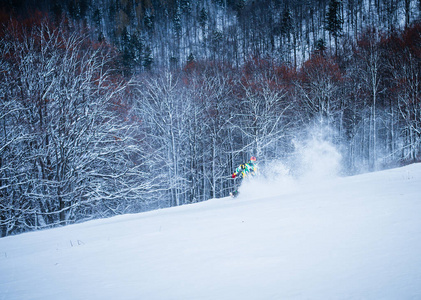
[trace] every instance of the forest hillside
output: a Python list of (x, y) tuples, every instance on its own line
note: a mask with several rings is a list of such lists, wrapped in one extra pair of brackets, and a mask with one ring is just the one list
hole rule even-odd
[(346, 1), (206, 0), (201, 1), (125, 0), (12, 1), (1, 0), (0, 16), (0, 236), (100, 218), (198, 202), (227, 196), (238, 182), (231, 177), (233, 170), (252, 156), (257, 156), (260, 170), (275, 170), (281, 163), (298, 176), (301, 168), (296, 166), (298, 150), (314, 139), (328, 143), (339, 149), (342, 175), (351, 175), (421, 161), (421, 0)]

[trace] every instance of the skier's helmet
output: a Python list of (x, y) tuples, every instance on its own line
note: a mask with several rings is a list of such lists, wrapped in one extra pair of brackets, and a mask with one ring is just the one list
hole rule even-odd
[(255, 156), (252, 156), (250, 159), (250, 161), (254, 161), (253, 162), (257, 160)]

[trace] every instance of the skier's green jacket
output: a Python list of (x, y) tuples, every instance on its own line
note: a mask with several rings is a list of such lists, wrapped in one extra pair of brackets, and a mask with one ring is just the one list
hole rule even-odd
[(256, 168), (255, 164), (256, 160), (256, 157), (252, 156), (250, 160), (248, 162), (237, 167), (235, 171), (232, 175), (232, 178), (237, 178), (235, 177), (240, 176), (243, 178), (250, 174), (254, 175), (255, 171), (256, 173)]

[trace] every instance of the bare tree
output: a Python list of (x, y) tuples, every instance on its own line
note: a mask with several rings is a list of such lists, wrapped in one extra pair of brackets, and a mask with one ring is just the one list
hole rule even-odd
[(148, 79), (144, 82), (140, 81), (137, 88), (138, 96), (136, 107), (139, 115), (149, 126), (148, 136), (160, 155), (159, 161), (162, 177), (163, 188), (167, 188), (171, 205), (179, 205), (184, 204), (185, 200), (184, 189), (186, 179), (182, 171), (183, 155), (188, 138), (187, 133), (187, 125), (188, 115), (190, 111), (190, 104), (189, 99), (183, 99), (178, 78), (169, 72), (165, 72), (162, 76), (153, 77)]
[(322, 126), (326, 125), (329, 126), (334, 125), (334, 123), (341, 119), (341, 113), (343, 109), (340, 94), (341, 88), (340, 84), (342, 77), (342, 75), (338, 65), (331, 59), (323, 57), (324, 56), (315, 55), (312, 59), (306, 62), (300, 72), (299, 80), (296, 85), (299, 91), (300, 98), (305, 107), (303, 112), (304, 112), (308, 121), (316, 121)]
[(3, 234), (59, 224), (65, 224), (77, 220), (126, 212), (138, 201), (142, 201), (142, 194), (152, 181), (145, 179), (142, 163), (140, 146), (134, 141), (135, 123), (123, 117), (125, 103), (122, 95), (126, 85), (118, 76), (113, 75), (110, 66), (112, 58), (107, 47), (94, 48), (86, 37), (77, 33), (68, 33), (64, 27), (55, 28), (46, 22), (41, 22), (38, 27), (33, 27), (31, 31), (22, 30), (18, 27), (8, 29), (7, 40), (2, 43), (10, 48), (3, 47), (1, 66), (6, 70), (2, 74), (5, 87), (0, 115), (2, 124), (1, 146), (2, 156), (1, 176), (2, 180), (0, 189), (5, 198), (2, 202), (1, 217)]
[(368, 126), (363, 125), (364, 129), (368, 127), (369, 129), (368, 135), (369, 141), (368, 156), (370, 163), (370, 168), (377, 169), (378, 159), (378, 124), (377, 113), (378, 109), (379, 95), (384, 91), (381, 84), (382, 82), (382, 71), (381, 50), (379, 46), (379, 35), (374, 29), (367, 31), (365, 36), (363, 36), (359, 42), (359, 48), (357, 51), (356, 55), (360, 64), (356, 70), (357, 71), (356, 75), (362, 84), (362, 88), (366, 91), (367, 99), (366, 97), (365, 107), (369, 107), (369, 115)]

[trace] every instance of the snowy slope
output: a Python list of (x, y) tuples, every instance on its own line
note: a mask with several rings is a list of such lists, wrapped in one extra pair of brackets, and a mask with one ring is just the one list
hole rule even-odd
[(202, 203), (133, 215), (128, 215), (0, 239), (0, 299), (121, 299), (373, 299), (421, 299), (421, 163), (401, 168), (351, 177), (332, 179), (315, 184), (285, 178), (270, 182), (250, 182), (238, 198), (215, 199)]

